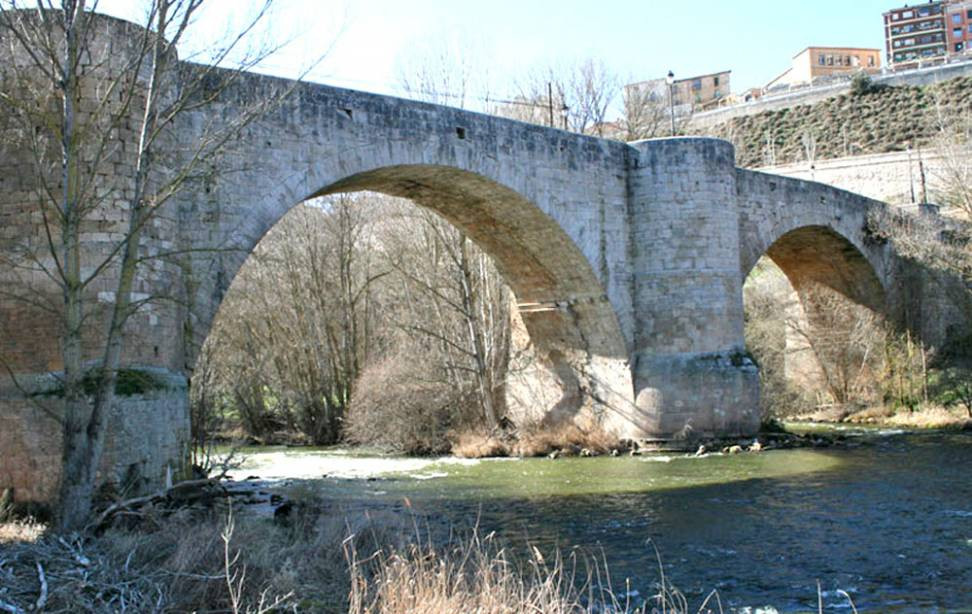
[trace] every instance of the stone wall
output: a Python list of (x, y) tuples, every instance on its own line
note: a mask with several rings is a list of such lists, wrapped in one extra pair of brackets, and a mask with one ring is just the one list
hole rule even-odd
[[(164, 384), (164, 388), (144, 394), (118, 398), (112, 410), (98, 480), (99, 484), (112, 483), (117, 492), (123, 485), (130, 484), (130, 496), (149, 488), (154, 489), (164, 482), (167, 470), (178, 472), (184, 465), (189, 437), (188, 398), (185, 378), (176, 374), (152, 371)], [(55, 417), (60, 410), (58, 399), (41, 396), (25, 400), (19, 391), (0, 391), (0, 489), (12, 488), (16, 502), (51, 503), (56, 497), (61, 465), (61, 426)]]
[(936, 151), (916, 151), (909, 152), (896, 152), (816, 161), (812, 170), (808, 163), (802, 163), (764, 167), (757, 170), (773, 174), (822, 183), (895, 205), (903, 206), (908, 210), (918, 211), (916, 207), (908, 207), (914, 202), (923, 202), (922, 169), (925, 174), (925, 190), (928, 195), (928, 201), (934, 203), (941, 188), (945, 171), (944, 161)]

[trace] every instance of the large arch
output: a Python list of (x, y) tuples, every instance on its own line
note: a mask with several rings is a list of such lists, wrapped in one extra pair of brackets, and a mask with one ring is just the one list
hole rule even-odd
[[(538, 359), (531, 376), (552, 382), (542, 397), (550, 402), (545, 411), (552, 420), (571, 419), (585, 423), (599, 422), (623, 434), (626, 427), (622, 420), (603, 420), (605, 412), (630, 405), (632, 386), (626, 344), (614, 308), (589, 261), (559, 223), (519, 192), (479, 173), (437, 164), (397, 164), (368, 169), (335, 179), (327, 166), (307, 184), (321, 187), (308, 191), (305, 198), (292, 199), (290, 190), (278, 190), (248, 233), (236, 235), (241, 243), (231, 258), (224, 256), (219, 280), (227, 289), (245, 260), (259, 241), (293, 206), (310, 198), (349, 192), (370, 191), (405, 198), (442, 216), (480, 246), (492, 259), (517, 298), (519, 313)], [(201, 346), (219, 306), (220, 291), (197, 328), (197, 343)]]

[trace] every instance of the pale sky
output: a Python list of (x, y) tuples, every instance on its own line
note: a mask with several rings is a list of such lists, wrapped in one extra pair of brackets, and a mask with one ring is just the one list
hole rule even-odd
[[(639, 0), (561, 1), (533, 0), (278, 0), (266, 34), (271, 39), (293, 41), (262, 70), (290, 77), (306, 66), (310, 58), (326, 57), (309, 76), (312, 81), (401, 96), (400, 73), (426, 56), (445, 53), (455, 61), (461, 56), (479, 73), (488, 74), (490, 97), (511, 97), (515, 92), (513, 80), (552, 64), (568, 64), (590, 58), (602, 61), (625, 82), (661, 77), (672, 69), (679, 78), (731, 69), (733, 91), (763, 85), (788, 67), (790, 58), (808, 45), (824, 45), (883, 48), (882, 13), (903, 3), (889, 0)], [(211, 0), (211, 9), (198, 23), (197, 40), (210, 40), (256, 3), (251, 0)], [(99, 11), (138, 20), (140, 0), (101, 0)]]

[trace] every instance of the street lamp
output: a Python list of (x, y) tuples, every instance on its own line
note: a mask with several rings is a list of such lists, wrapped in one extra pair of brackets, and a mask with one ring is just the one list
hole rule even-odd
[(561, 111), (561, 115), (563, 124), (563, 128), (565, 131), (568, 130), (568, 126), (569, 106), (565, 104), (562, 104)]
[(671, 69), (666, 76), (666, 82), (668, 85), (669, 90), (670, 108), (671, 130), (671, 136), (675, 137), (675, 125), (674, 102), (674, 88), (675, 76)]

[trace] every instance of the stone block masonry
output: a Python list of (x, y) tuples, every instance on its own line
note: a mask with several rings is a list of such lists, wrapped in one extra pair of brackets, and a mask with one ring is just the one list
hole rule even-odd
[[(132, 496), (163, 484), (167, 471), (179, 472), (185, 463), (190, 432), (187, 389), (184, 375), (153, 371), (165, 387), (141, 395), (119, 396), (112, 409), (98, 481), (118, 494)], [(61, 406), (57, 398), (40, 396), (26, 400), (20, 392), (8, 389), (0, 391), (0, 488), (13, 488), (15, 501), (50, 503), (56, 498), (61, 462), (61, 424), (56, 418)]]

